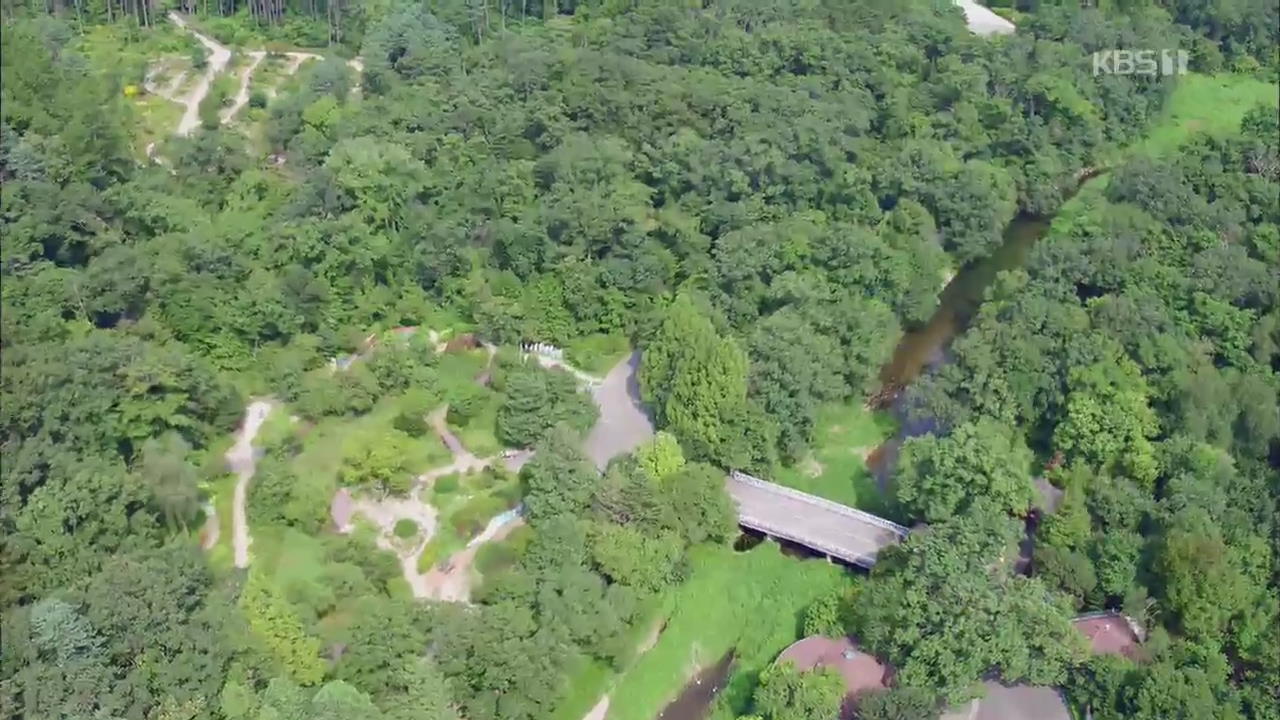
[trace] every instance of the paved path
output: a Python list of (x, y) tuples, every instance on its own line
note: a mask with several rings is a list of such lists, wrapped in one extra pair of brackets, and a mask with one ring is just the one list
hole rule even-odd
[(872, 567), (880, 550), (903, 540), (909, 532), (905, 527), (862, 511), (735, 471), (726, 480), (726, 487), (738, 510), (740, 525), (805, 546), (830, 556), (868, 568)]
[(252, 442), (274, 406), (269, 400), (257, 400), (250, 403), (235, 443), (225, 454), (227, 465), (237, 476), (233, 497), (233, 541), (234, 565), (238, 568), (246, 568), (249, 564), (249, 548), (251, 541), (246, 510), (248, 485), (256, 469), (256, 458)]
[(641, 403), (636, 375), (641, 353), (637, 350), (614, 366), (599, 385), (594, 388), (593, 397), (600, 410), (600, 417), (588, 434), (583, 447), (585, 453), (598, 469), (603, 470), (611, 459), (631, 451), (654, 436), (654, 428)]

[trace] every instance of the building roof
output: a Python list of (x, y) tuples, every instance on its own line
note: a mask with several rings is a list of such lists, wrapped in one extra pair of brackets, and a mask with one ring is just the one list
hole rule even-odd
[(1121, 614), (1103, 614), (1081, 617), (1073, 621), (1074, 626), (1088, 639), (1093, 654), (1112, 654), (1121, 655), (1133, 659), (1138, 659), (1141, 641), (1130, 622)]
[(820, 668), (830, 668), (835, 670), (843, 677), (848, 697), (870, 690), (886, 689), (892, 676), (892, 669), (871, 655), (861, 651), (853, 640), (847, 637), (836, 639), (820, 636), (811, 636), (795, 642), (779, 655), (777, 662), (792, 662), (799, 670), (804, 671)]

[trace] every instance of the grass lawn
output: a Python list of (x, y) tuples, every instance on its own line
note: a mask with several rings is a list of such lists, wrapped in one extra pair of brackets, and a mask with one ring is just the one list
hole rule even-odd
[(874, 512), (882, 508), (883, 499), (872, 475), (866, 467), (865, 456), (896, 432), (896, 424), (888, 413), (868, 411), (859, 403), (825, 405), (818, 413), (811, 456), (794, 466), (782, 468), (769, 480), (840, 503)]
[(784, 556), (776, 545), (764, 542), (751, 551), (739, 553), (727, 547), (701, 547), (691, 553), (691, 575), (683, 585), (671, 591), (665, 601), (669, 612), (667, 626), (657, 644), (621, 674), (613, 688), (609, 720), (651, 720), (678, 694), (689, 677), (699, 668), (714, 662), (735, 647), (738, 661), (725, 691), (717, 702), (720, 714), (744, 712), (760, 671), (767, 667), (781, 650), (797, 638), (803, 610), (821, 595), (852, 584), (854, 577), (841, 567), (817, 559), (803, 561)]
[(154, 142), (160, 144), (174, 133), (183, 113), (183, 107), (174, 102), (155, 95), (143, 94), (131, 102), (137, 119), (135, 141), (134, 145), (139, 160), (145, 160), (147, 144)]
[(632, 351), (627, 336), (610, 334), (593, 334), (570, 341), (565, 349), (565, 357), (568, 362), (579, 369), (591, 374), (603, 376), (615, 365)]
[(1196, 132), (1205, 132), (1219, 137), (1237, 130), (1244, 114), (1258, 104), (1268, 103), (1274, 108), (1280, 96), (1280, 87), (1251, 76), (1231, 74), (1189, 74), (1178, 79), (1176, 88), (1168, 103), (1163, 116), (1152, 128), (1144, 139), (1130, 150), (1158, 157), (1172, 153)]
[[(1236, 131), (1244, 114), (1259, 103), (1268, 102), (1275, 106), (1280, 100), (1280, 86), (1268, 83), (1251, 76), (1227, 74), (1212, 75), (1190, 74), (1179, 79), (1177, 87), (1169, 101), (1162, 118), (1155, 123), (1145, 138), (1121, 152), (1116, 160), (1108, 163), (1112, 166), (1121, 164), (1126, 156), (1139, 153), (1154, 157), (1161, 157), (1171, 154), (1197, 132), (1206, 132), (1218, 137)], [(1052, 222), (1052, 233), (1068, 234), (1074, 225), (1085, 220), (1107, 202), (1105, 195), (1110, 176), (1105, 174), (1086, 183), (1074, 197), (1063, 205)]]

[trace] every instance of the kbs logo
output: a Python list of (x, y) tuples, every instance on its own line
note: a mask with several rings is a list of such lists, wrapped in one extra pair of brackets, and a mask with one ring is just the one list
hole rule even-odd
[(1165, 49), (1160, 51), (1152, 50), (1109, 50), (1096, 52), (1092, 55), (1094, 75), (1132, 75), (1163, 76), (1182, 75), (1187, 73), (1188, 53), (1184, 50), (1171, 50)]

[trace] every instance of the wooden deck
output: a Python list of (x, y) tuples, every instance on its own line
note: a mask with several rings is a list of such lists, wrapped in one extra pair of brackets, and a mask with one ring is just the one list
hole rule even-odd
[(738, 510), (739, 524), (747, 528), (796, 543), (832, 557), (867, 568), (872, 567), (880, 550), (903, 540), (909, 532), (907, 528), (871, 514), (735, 471), (726, 480), (726, 487)]

